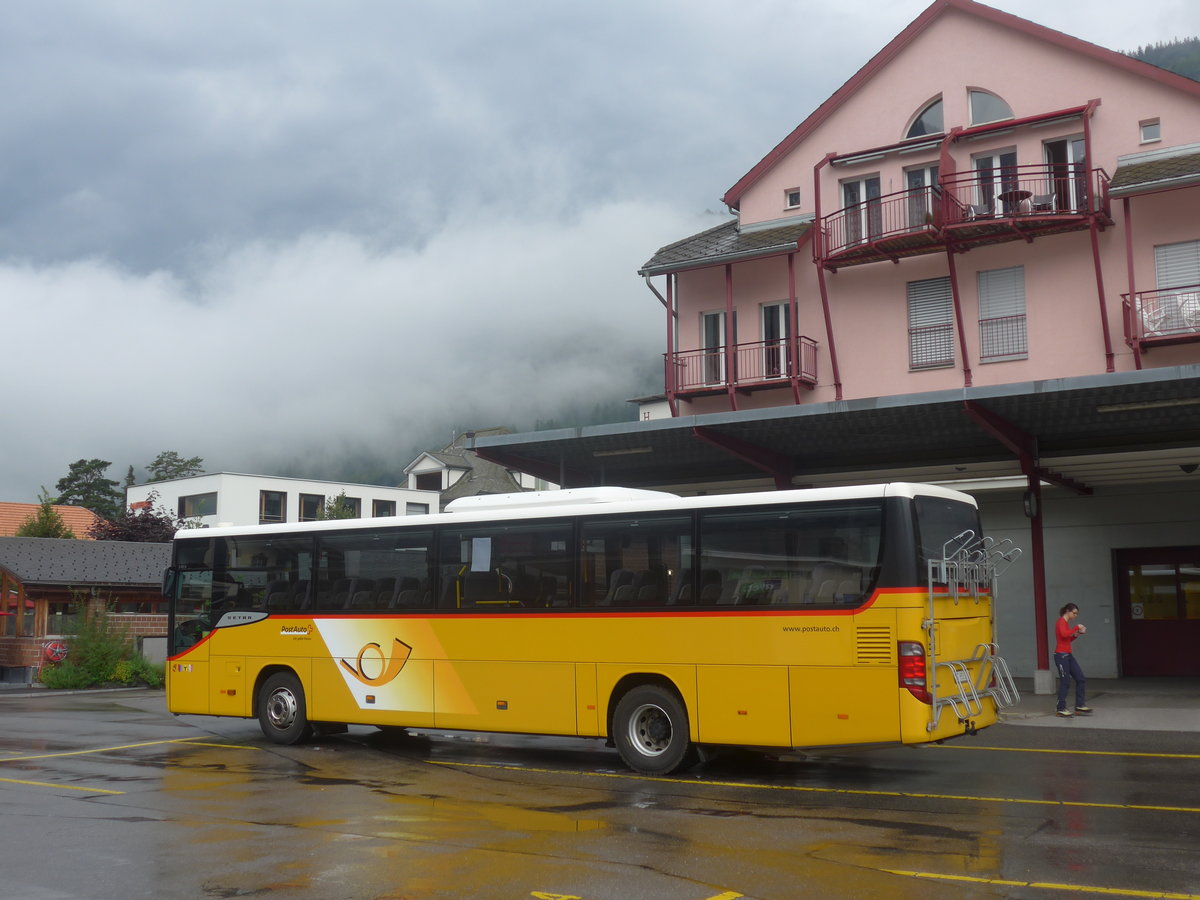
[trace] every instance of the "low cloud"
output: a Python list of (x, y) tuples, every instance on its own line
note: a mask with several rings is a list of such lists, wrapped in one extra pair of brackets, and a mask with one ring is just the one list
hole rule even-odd
[(42, 484), (50, 487), (77, 457), (112, 459), (109, 477), (122, 478), (129, 463), (140, 468), (164, 448), (204, 457), (208, 470), (330, 469), (342, 455), (399, 471), (416, 447), (437, 448), (458, 428), (533, 422), (655, 388), (664, 323), (662, 307), (636, 274), (637, 267), (662, 243), (710, 224), (663, 208), (619, 202), (598, 207), (565, 224), (531, 222), (517, 217), (474, 221), (446, 229), (421, 248), (374, 252), (359, 238), (343, 234), (312, 235), (290, 243), (252, 245), (232, 253), (194, 286), (163, 272), (140, 276), (99, 260), (57, 266), (0, 266), (0, 288), (5, 318), (23, 317), (27, 339), (9, 346), (4, 366), (19, 387), (5, 403), (11, 422), (21, 425), (0, 474), (0, 494), (9, 499), (31, 498)]

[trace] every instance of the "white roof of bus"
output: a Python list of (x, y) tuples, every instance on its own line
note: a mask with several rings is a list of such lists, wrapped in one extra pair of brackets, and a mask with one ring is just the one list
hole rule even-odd
[(330, 520), (250, 526), (231, 526), (180, 530), (175, 537), (179, 539), (255, 534), (290, 533), (299, 531), (350, 530), (388, 527), (498, 521), (518, 517), (531, 519), (603, 514), (633, 514), (665, 511), (779, 504), (791, 501), (808, 502), (886, 497), (931, 496), (957, 500), (977, 507), (975, 499), (967, 494), (939, 486), (899, 482), (886, 484), (683, 497), (664, 492), (608, 487), (491, 495), (459, 499), (449, 504), (446, 512), (404, 516)]

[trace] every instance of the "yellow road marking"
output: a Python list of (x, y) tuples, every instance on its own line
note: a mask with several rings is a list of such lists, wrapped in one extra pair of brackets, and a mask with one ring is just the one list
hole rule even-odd
[(43, 754), (0, 758), (0, 763), (6, 762), (35, 760), (76, 756), (130, 749), (171, 744), (186, 744), (194, 746), (204, 746), (231, 749), (259, 749), (250, 746), (203, 743), (194, 738), (184, 738), (145, 742), (114, 746)]
[(938, 749), (955, 749), (989, 751), (1058, 754), (1105, 756), (1147, 758), (1180, 759), (1200, 759), (1200, 754), (1185, 754), (1142, 752), (1084, 750), (1066, 749), (1020, 748), (1013, 748), (986, 746), (976, 746), (968, 744), (936, 744), (932, 746)]
[(17, 779), (4, 778), (0, 778), (0, 782), (5, 783), (42, 787), (56, 788), (66, 790), (72, 790), (93, 793), (116, 795), (125, 793), (124, 791), (85, 787)]
[(1200, 814), (1200, 808), (1042, 799), (946, 794), (900, 791), (889, 791), (785, 785), (768, 785), (748, 783), (646, 776), (611, 772), (576, 772), (509, 765), (457, 762), (442, 760), (424, 760), (428, 764), (448, 767), (473, 768), (555, 775), (567, 775), (628, 780), (648, 780), (660, 783), (794, 792), (805, 793), (955, 801), (1123, 810), (1132, 811), (1172, 812)]
[(890, 874), (920, 878), (1005, 886), (1021, 887), (1048, 890), (1067, 891), (1083, 894), (1096, 894), (1150, 898), (1164, 898), (1164, 900), (1200, 900), (1200, 895), (1181, 893), (1085, 886), (1047, 882), (1033, 882), (910, 871), (885, 869)]
[(731, 891), (729, 891), (706, 899), (709, 900), (736, 900), (745, 896), (743, 894)]

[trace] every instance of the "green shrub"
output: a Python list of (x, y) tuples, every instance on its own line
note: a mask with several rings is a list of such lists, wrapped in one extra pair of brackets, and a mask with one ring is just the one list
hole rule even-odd
[(41, 668), (40, 680), (51, 689), (80, 689), (108, 683), (131, 685), (144, 684), (159, 688), (164, 682), (164, 667), (151, 663), (135, 653), (132, 640), (127, 631), (111, 615), (108, 607), (88, 604), (85, 600), (77, 600), (78, 614), (75, 619), (79, 626), (68, 639), (68, 656), (60, 663), (48, 663)]

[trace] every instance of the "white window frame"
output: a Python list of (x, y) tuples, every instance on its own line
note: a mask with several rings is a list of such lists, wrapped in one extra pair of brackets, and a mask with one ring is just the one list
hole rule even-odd
[[(802, 196), (800, 187), (785, 188), (784, 195), (784, 210), (790, 210), (800, 208), (802, 201)], [(793, 194), (795, 198), (793, 203)]]
[[(1155, 117), (1150, 119), (1146, 119), (1139, 122), (1139, 136), (1141, 144), (1157, 143), (1162, 141), (1161, 118)], [(1147, 129), (1153, 129), (1155, 133), (1151, 136), (1147, 136)]]
[[(1008, 120), (1014, 118), (1011, 105), (996, 93), (980, 88), (968, 88), (968, 114), (972, 126)], [(975, 94), (991, 97), (1000, 103), (1008, 110), (1006, 115), (989, 119), (976, 119), (973, 98)]]
[[(904, 170), (904, 181), (905, 189), (908, 193), (908, 223), (911, 230), (918, 231), (930, 227), (935, 212), (933, 208), (938, 186), (939, 163), (934, 162), (923, 165), (910, 167)], [(920, 184), (915, 184), (916, 176), (919, 176)]]
[[(842, 204), (844, 237), (841, 246), (853, 246), (875, 238), (883, 233), (881, 197), (882, 193), (882, 180), (879, 173), (873, 173), (869, 175), (842, 180), (838, 185)], [(853, 189), (860, 198), (852, 203), (848, 201), (849, 189)], [(874, 196), (869, 195), (874, 189)]]
[(760, 322), (762, 345), (762, 355), (763, 377), (769, 379), (788, 377), (788, 343), (790, 336), (789, 319), (789, 304), (786, 300), (761, 304), (760, 309)]
[[(700, 314), (700, 348), (704, 351), (702, 365), (703, 383), (711, 385), (725, 383), (726, 377), (725, 355), (726, 351), (726, 313), (724, 309), (717, 311), (705, 311)], [(711, 334), (710, 323), (715, 323), (715, 335)]]
[[(977, 177), (977, 205), (982, 208), (991, 210), (991, 216), (1001, 217), (1013, 210), (1005, 210), (1005, 202), (998, 197), (1004, 192), (1018, 187), (1020, 175), (1018, 154), (1015, 145), (971, 156), (971, 170)], [(984, 180), (980, 163), (986, 163), (985, 169), (991, 170), (990, 176)]]

